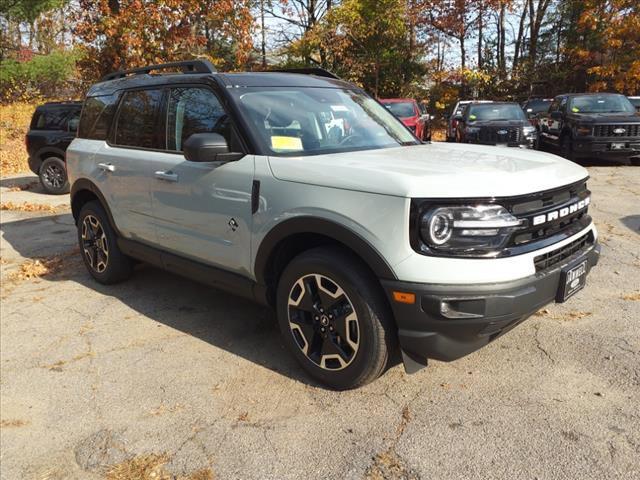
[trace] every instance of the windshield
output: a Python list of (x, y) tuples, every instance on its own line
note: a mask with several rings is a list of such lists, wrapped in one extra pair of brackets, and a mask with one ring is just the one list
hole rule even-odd
[(570, 101), (570, 111), (576, 113), (634, 113), (635, 110), (633, 106), (625, 96), (614, 94), (604, 94), (602, 95), (589, 95), (573, 97)]
[(416, 116), (416, 113), (414, 105), (412, 102), (388, 102), (382, 101), (381, 103), (392, 113), (396, 116), (401, 118), (412, 117)]
[(407, 130), (401, 122), (377, 102), (365, 94), (358, 91), (328, 88), (308, 88), (282, 87), (268, 88), (253, 87), (231, 92), (237, 98), (240, 109), (254, 128), (267, 151), (277, 155), (308, 155), (356, 150), (376, 149), (418, 144), (418, 140)]
[(535, 114), (540, 113), (547, 112), (549, 107), (553, 100), (532, 100), (534, 101), (529, 101), (526, 105), (525, 109), (527, 113), (531, 113)]
[(467, 118), (472, 122), (477, 121), (518, 120), (526, 120), (525, 114), (519, 105), (515, 104), (486, 104), (488, 105), (471, 104), (468, 108), (468, 114)]

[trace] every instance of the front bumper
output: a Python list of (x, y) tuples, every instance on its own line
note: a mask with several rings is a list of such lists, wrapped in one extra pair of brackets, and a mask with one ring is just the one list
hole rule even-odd
[[(543, 270), (529, 277), (509, 282), (479, 285), (455, 285), (425, 284), (396, 281), (383, 281), (383, 286), (388, 296), (397, 322), (399, 341), (403, 354), (418, 364), (425, 365), (427, 358), (450, 361), (460, 358), (484, 346), (520, 323), (544, 306), (556, 299), (562, 270), (566, 266), (583, 258), (587, 260), (587, 272), (599, 262), (600, 246), (595, 242), (547, 270)], [(394, 302), (393, 291), (408, 292), (415, 294), (415, 304)], [(467, 318), (450, 318), (453, 316), (462, 316)]]
[[(584, 139), (576, 137), (573, 144), (573, 153), (575, 157), (582, 158), (597, 158), (605, 160), (622, 160), (640, 156), (640, 139), (636, 138), (627, 138), (623, 137), (617, 138), (588, 138)], [(612, 144), (624, 144), (624, 148), (613, 149)]]

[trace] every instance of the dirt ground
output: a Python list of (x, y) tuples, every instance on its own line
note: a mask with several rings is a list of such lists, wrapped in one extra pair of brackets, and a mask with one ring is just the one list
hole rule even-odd
[(591, 167), (592, 212), (600, 231), (603, 252), (599, 266), (589, 275), (587, 288), (566, 304), (552, 305), (480, 351), (453, 363), (432, 362), (428, 368), (408, 377), (399, 364), (374, 383), (356, 391), (336, 393), (309, 381), (284, 349), (268, 310), (145, 265), (125, 284), (106, 287), (93, 282), (80, 263), (67, 197), (44, 196), (32, 175), (1, 179), (1, 259), (2, 267), (0, 369), (0, 478), (9, 479), (191, 478), (304, 479), (465, 479), (470, 478), (567, 479), (640, 478), (640, 167)]

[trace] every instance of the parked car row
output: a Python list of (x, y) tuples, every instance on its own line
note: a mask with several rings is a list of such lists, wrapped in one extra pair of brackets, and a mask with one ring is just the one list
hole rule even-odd
[(495, 102), (488, 100), (464, 100), (457, 103), (448, 119), (447, 132), (447, 141), (550, 150), (574, 161), (589, 158), (596, 158), (604, 160), (625, 160), (634, 165), (640, 164), (640, 97), (628, 97), (616, 93), (561, 94), (553, 98), (531, 98), (521, 106), (514, 102)]

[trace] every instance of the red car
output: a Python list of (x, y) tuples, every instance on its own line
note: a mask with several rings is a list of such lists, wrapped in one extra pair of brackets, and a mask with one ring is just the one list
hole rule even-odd
[(422, 111), (416, 100), (408, 98), (395, 98), (391, 99), (378, 99), (388, 110), (402, 121), (420, 140), (427, 141), (431, 141), (430, 121), (430, 117), (427, 113)]

